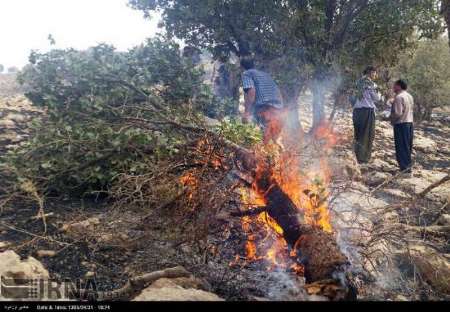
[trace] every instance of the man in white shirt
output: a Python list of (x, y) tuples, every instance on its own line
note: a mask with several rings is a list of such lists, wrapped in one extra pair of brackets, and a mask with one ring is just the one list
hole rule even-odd
[(413, 112), (414, 106), (414, 98), (407, 92), (408, 86), (403, 80), (398, 80), (394, 85), (393, 89), (396, 95), (392, 103), (391, 116), (390, 116), (394, 129), (394, 133), (396, 152), (396, 157), (401, 171), (407, 173), (411, 173), (412, 161), (412, 154), (414, 130), (413, 124), (414, 120)]

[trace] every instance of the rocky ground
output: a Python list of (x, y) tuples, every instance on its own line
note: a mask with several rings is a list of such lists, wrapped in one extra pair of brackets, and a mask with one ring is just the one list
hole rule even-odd
[[(173, 225), (159, 215), (149, 216), (152, 210), (132, 209), (112, 209), (110, 203), (91, 199), (76, 202), (66, 199), (48, 199), (44, 206), (47, 217), (47, 235), (43, 237), (43, 221), (36, 218), (38, 207), (17, 203), (16, 209), (2, 210), (0, 221), (0, 274), (13, 277), (49, 276), (58, 282), (79, 279), (85, 282), (94, 278), (100, 290), (114, 290), (124, 286), (129, 279), (152, 272), (182, 265), (196, 276), (185, 274), (180, 277), (169, 276), (154, 280), (149, 287), (135, 292), (129, 299), (144, 300), (266, 300), (272, 299), (321, 300), (326, 299), (307, 295), (299, 286), (303, 281), (294, 281), (283, 272), (266, 272), (258, 263), (247, 266), (230, 266), (237, 252), (236, 246), (242, 246), (245, 240), (238, 218), (233, 219), (224, 211), (217, 216), (215, 230), (204, 244), (191, 244), (174, 238)], [(414, 175), (410, 177), (398, 177), (393, 144), (392, 129), (387, 122), (379, 121), (373, 160), (369, 166), (362, 168), (355, 163), (351, 145), (352, 131), (350, 111), (338, 113), (335, 120), (337, 133), (341, 139), (332, 156), (333, 180), (330, 199), (333, 223), (340, 245), (352, 262), (351, 270), (361, 300), (437, 300), (449, 298), (450, 252), (448, 243), (450, 222), (450, 186), (448, 182), (421, 196), (421, 192), (447, 175), (450, 162), (450, 124), (438, 120), (418, 126), (416, 132)], [(27, 123), (41, 112), (30, 105), (8, 79), (3, 76), (3, 90), (0, 94), (0, 154), (27, 138)], [(302, 117), (306, 125), (310, 115), (306, 105), (302, 105)], [(307, 98), (302, 100), (302, 104), (309, 102)]]
[[(351, 259), (356, 279), (367, 286), (360, 289), (360, 297), (368, 299), (411, 300), (437, 300), (450, 297), (450, 259), (449, 248), (450, 226), (449, 221), (450, 181), (440, 184), (449, 175), (450, 155), (450, 124), (445, 118), (419, 124), (415, 131), (414, 154), (414, 168), (412, 176), (404, 176), (399, 173), (396, 161), (392, 127), (388, 121), (378, 120), (373, 158), (369, 165), (361, 167), (356, 165), (352, 151), (352, 128), (350, 112), (341, 112), (335, 120), (337, 132), (345, 139), (336, 148), (334, 159), (335, 164), (334, 197), (332, 203), (333, 217), (342, 247)], [(341, 183), (338, 177), (349, 177)], [(365, 276), (365, 272), (370, 272), (371, 277)]]

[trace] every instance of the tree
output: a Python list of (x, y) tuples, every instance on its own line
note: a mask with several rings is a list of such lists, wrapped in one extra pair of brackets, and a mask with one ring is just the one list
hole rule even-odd
[(442, 14), (446, 22), (447, 26), (447, 30), (449, 38), (449, 46), (450, 44), (450, 34), (449, 30), (450, 26), (450, 0), (442, 0), (441, 11)]
[(442, 38), (436, 40), (429, 40), (421, 41), (416, 52), (412, 54), (407, 52), (401, 56), (400, 62), (394, 71), (397, 77), (404, 79), (408, 82), (411, 91), (415, 98), (416, 109), (416, 115), (419, 119), (426, 120), (430, 119), (434, 109), (441, 107), (450, 105), (450, 54), (446, 40)]
[(286, 101), (291, 106), (297, 106), (297, 97), (308, 84), (314, 95), (314, 125), (318, 126), (324, 120), (324, 95), (332, 80), (339, 76), (339, 69), (346, 65), (356, 67), (364, 63), (381, 63), (386, 59), (393, 60), (398, 51), (408, 47), (409, 39), (414, 32), (419, 30), (423, 36), (433, 36), (443, 30), (442, 24), (439, 14), (439, 0), (414, 0), (406, 1), (372, 0), (220, 0), (205, 1), (184, 0), (130, 0), (130, 4), (135, 8), (144, 11), (147, 17), (153, 10), (161, 10), (163, 14), (163, 23), (168, 34), (184, 39), (187, 43), (207, 49), (216, 57), (227, 57), (232, 53), (238, 56), (253, 53), (263, 66), (272, 72), (279, 82)]
[(4, 65), (0, 64), (0, 74), (3, 73), (4, 69)]

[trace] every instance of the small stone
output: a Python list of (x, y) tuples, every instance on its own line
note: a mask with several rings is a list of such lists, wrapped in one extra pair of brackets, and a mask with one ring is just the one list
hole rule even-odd
[(404, 199), (407, 199), (411, 197), (406, 193), (399, 189), (384, 189), (384, 193), (385, 193), (393, 197)]
[(184, 253), (188, 254), (192, 252), (192, 248), (188, 245), (187, 244), (183, 244), (181, 247), (181, 249)]
[(398, 295), (395, 299), (395, 301), (409, 301), (406, 297), (402, 295)]
[(13, 121), (17, 123), (22, 123), (26, 121), (28, 119), (22, 114), (14, 113), (10, 113), (6, 118)]
[(68, 224), (64, 224), (61, 229), (61, 230), (65, 232), (69, 232), (72, 231), (81, 233), (88, 229), (93, 229), (96, 225), (100, 224), (100, 220), (101, 219), (93, 217), (95, 218), (90, 218), (86, 220), (79, 222), (72, 223)]
[(444, 214), (438, 219), (437, 224), (442, 226), (446, 226), (450, 225), (450, 215), (448, 214)]
[(95, 276), (95, 272), (91, 271), (89, 271), (85, 274), (85, 278), (91, 278)]
[(433, 153), (437, 151), (438, 151), (438, 143), (435, 141), (429, 138), (420, 135), (416, 135), (414, 139), (414, 149), (424, 153)]
[(15, 126), (15, 122), (11, 120), (7, 119), (3, 120), (0, 120), (0, 128), (4, 128), (8, 129), (16, 127)]
[(122, 233), (120, 234), (119, 235), (120, 239), (124, 240), (125, 241), (129, 239), (128, 235), (124, 234), (126, 233)]
[(56, 256), (56, 252), (51, 250), (40, 250), (36, 252), (36, 256), (39, 258), (52, 257)]
[(111, 242), (113, 239), (113, 235), (111, 234), (105, 234), (101, 236), (99, 240), (100, 242), (105, 243)]

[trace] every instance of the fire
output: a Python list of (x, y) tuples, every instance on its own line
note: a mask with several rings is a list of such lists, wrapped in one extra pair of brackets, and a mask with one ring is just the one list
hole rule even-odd
[(281, 160), (276, 163), (275, 179), (284, 191), (301, 211), (305, 215), (305, 220), (309, 225), (320, 228), (324, 231), (329, 233), (333, 232), (330, 217), (328, 203), (329, 191), (328, 187), (331, 181), (332, 172), (328, 164), (327, 156), (340, 139), (329, 124), (323, 123), (313, 134), (315, 141), (320, 145), (320, 149), (325, 156), (318, 155), (316, 167), (301, 169), (300, 160), (298, 156), (288, 151), (283, 152), (279, 158)]
[(192, 172), (188, 172), (180, 178), (180, 182), (183, 186), (188, 188), (188, 196), (189, 200), (192, 200), (194, 197), (194, 191), (197, 189), (198, 185), (198, 180)]
[[(272, 178), (272, 183), (276, 182), (289, 197), (299, 210), (299, 214), (303, 215), (306, 223), (329, 233), (333, 232), (328, 205), (329, 187), (331, 180), (331, 173), (326, 156), (339, 140), (328, 125), (324, 125), (315, 132), (314, 136), (325, 156), (318, 156), (314, 166), (308, 166), (308, 168), (301, 168), (299, 156), (289, 151), (285, 151), (270, 145), (264, 147), (265, 152), (270, 155)], [(275, 268), (288, 269), (299, 275), (303, 275), (304, 269), (297, 259), (297, 249), (302, 247), (297, 245), (291, 250), (283, 236), (283, 228), (264, 211), (256, 216), (247, 216), (242, 218), (242, 229), (247, 235), (247, 241), (245, 246), (247, 262), (263, 260), (267, 262), (269, 271)], [(262, 174), (266, 168), (257, 166), (255, 182), (251, 189), (241, 188), (241, 198), (245, 211), (266, 206), (265, 192), (259, 190), (256, 182), (262, 178)], [(264, 239), (258, 239), (257, 233), (265, 233)]]
[(318, 143), (323, 145), (322, 148), (326, 150), (331, 150), (333, 147), (337, 145), (341, 138), (339, 138), (337, 134), (333, 131), (332, 126), (325, 122), (324, 121), (314, 132), (314, 138)]
[(321, 161), (321, 172), (313, 171), (307, 173), (307, 181), (309, 181), (307, 188), (305, 188), (303, 192), (306, 198), (303, 202), (306, 222), (311, 225), (320, 228), (326, 232), (331, 233), (332, 229), (328, 204), (329, 191), (327, 187), (330, 181), (330, 176), (326, 162)]
[(181, 177), (180, 179), (180, 183), (185, 186), (196, 187), (198, 183), (197, 179), (193, 173), (192, 172), (188, 172), (188, 173)]
[[(246, 262), (265, 261), (268, 265), (268, 270), (272, 270), (276, 268), (283, 268), (287, 269), (290, 266), (300, 272), (302, 268), (297, 268), (295, 263), (292, 263), (289, 257), (288, 245), (283, 237), (283, 230), (274, 219), (271, 218), (265, 211), (254, 216), (244, 216), (241, 220), (241, 226), (243, 230), (247, 235), (247, 240), (245, 244), (245, 249), (246, 253), (245, 258)], [(241, 196), (245, 206), (250, 210), (265, 205), (264, 197), (259, 194), (253, 189), (249, 189), (241, 188)], [(265, 233), (264, 238), (258, 239), (257, 233)], [(230, 264), (235, 266), (241, 257), (237, 256), (235, 261)]]
[(305, 221), (310, 225), (321, 229), (327, 232), (331, 233), (332, 229), (330, 217), (328, 210), (328, 202), (327, 200), (329, 195), (328, 186), (330, 182), (331, 172), (325, 159), (319, 161), (320, 165), (319, 169), (310, 169), (305, 172), (300, 172), (299, 167), (298, 160), (293, 159), (287, 154), (281, 156), (286, 160), (277, 164), (278, 169), (275, 175), (275, 179), (282, 189), (291, 199), (300, 211), (305, 217)]

